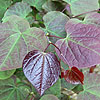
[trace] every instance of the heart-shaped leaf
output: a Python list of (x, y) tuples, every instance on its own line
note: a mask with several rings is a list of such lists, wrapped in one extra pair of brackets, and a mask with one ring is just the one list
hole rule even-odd
[(84, 73), (85, 77), (84, 84), (83, 86), (84, 90), (78, 94), (78, 99), (76, 100), (100, 100), (100, 75), (92, 73)]
[[(65, 26), (66, 23), (69, 19), (69, 17), (62, 13), (57, 11), (50, 11), (52, 12), (48, 12), (43, 18), (46, 29), (46, 32), (50, 33), (50, 35), (53, 35), (61, 37), (66, 37)], [(52, 42), (56, 42), (58, 40), (54, 38), (50, 38), (50, 39)]]
[(72, 69), (66, 70), (62, 73), (61, 73), (66, 81), (72, 84), (83, 84), (84, 78), (84, 76), (82, 72), (80, 72), (78, 68), (74, 67), (70, 68)]
[(13, 6), (9, 7), (10, 8), (6, 10), (8, 11), (6, 11), (2, 20), (5, 20), (5, 18), (12, 15), (16, 15), (22, 17), (22, 18), (26, 18), (26, 17), (32, 10), (28, 4), (27, 3), (19, 2), (17, 4), (16, 2)]
[(25, 20), (19, 17), (14, 15), (15, 16), (11, 16), (5, 20), (8, 22), (4, 23), (0, 23), (0, 70), (7, 70), (14, 69), (22, 67), (22, 62), (24, 58), (24, 57), (28, 52), (32, 50), (37, 49), (41, 51), (45, 51), (43, 50), (45, 49), (47, 45), (47, 41), (44, 33), (41, 29), (33, 27), (34, 28), (30, 28), (29, 23)]
[(58, 40), (56, 43), (56, 44), (60, 50), (62, 52), (60, 53), (57, 48), (56, 51), (57, 54), (60, 58), (61, 59), (70, 66), (75, 66), (79, 68), (90, 67), (95, 65), (100, 64), (100, 29), (94, 25), (92, 24), (87, 24), (89, 25), (83, 24), (77, 19), (70, 19), (72, 20), (68, 21), (65, 27), (67, 35), (66, 38)]
[(42, 95), (46, 89), (50, 87), (58, 80), (60, 72), (60, 64), (55, 54), (51, 53), (47, 53), (41, 52), (37, 50), (32, 50), (34, 51), (29, 52), (26, 56), (23, 61), (23, 69), (24, 73), (27, 78), (33, 85), (36, 89), (40, 95)]
[(0, 80), (0, 100), (25, 100), (27, 96), (28, 96), (31, 91), (31, 87), (24, 83), (18, 82), (21, 80), (17, 79), (19, 78), (14, 77), (4, 80)]

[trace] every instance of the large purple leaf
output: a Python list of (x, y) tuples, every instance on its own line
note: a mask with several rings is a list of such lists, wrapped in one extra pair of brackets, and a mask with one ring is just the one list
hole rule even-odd
[(24, 58), (24, 57), (28, 52), (32, 50), (37, 49), (41, 51), (45, 51), (43, 50), (45, 49), (47, 45), (47, 41), (44, 33), (41, 29), (35, 27), (31, 28), (30, 27), (28, 21), (24, 20), (24, 19), (17, 16), (11, 16), (5, 20), (8, 21), (4, 23), (0, 23), (0, 70), (7, 70), (14, 69), (22, 67), (22, 62)]
[(37, 50), (32, 50), (34, 51), (29, 52), (24, 59), (23, 64), (23, 69), (24, 73), (27, 78), (33, 85), (36, 89), (40, 95), (42, 95), (46, 89), (50, 87), (58, 80), (60, 72), (60, 64), (56, 56), (57, 55), (55, 55), (52, 53), (47, 53), (41, 52)]
[(75, 66), (79, 68), (90, 67), (95, 65), (100, 64), (100, 29), (94, 25), (93, 24), (89, 24), (87, 25), (83, 24), (79, 21), (77, 19), (73, 19), (69, 21), (68, 22), (65, 27), (67, 33), (67, 37), (65, 39), (61, 39), (56, 42), (56, 44), (61, 51), (62, 54), (60, 54), (60, 53), (56, 48), (56, 51), (59, 57), (66, 63), (70, 66), (72, 67)]
[(83, 86), (84, 90), (78, 94), (78, 99), (76, 100), (100, 100), (100, 75), (92, 73), (93, 74), (89, 73), (84, 73), (85, 77), (84, 84)]

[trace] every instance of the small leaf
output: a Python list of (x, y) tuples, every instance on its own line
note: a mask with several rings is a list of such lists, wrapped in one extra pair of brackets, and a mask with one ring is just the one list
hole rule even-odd
[(42, 95), (46, 89), (50, 87), (58, 80), (60, 72), (60, 64), (55, 54), (51, 53), (47, 53), (41, 52), (37, 50), (32, 50), (34, 51), (29, 52), (26, 56), (23, 61), (23, 69), (24, 73), (27, 78), (33, 85), (36, 89), (40, 95)]
[(22, 18), (26, 18), (26, 17), (32, 10), (28, 4), (27, 3), (19, 2), (17, 4), (16, 2), (13, 6), (9, 7), (10, 8), (6, 10), (8, 11), (6, 11), (2, 20), (5, 20), (5, 18), (12, 15), (16, 15), (22, 17)]
[(95, 68), (96, 68), (96, 64), (95, 66), (90, 67), (89, 73), (93, 73)]
[(99, 74), (91, 73), (84, 73), (85, 77), (84, 84), (83, 86), (84, 90), (78, 94), (78, 96), (77, 100), (100, 100), (100, 75)]
[(100, 29), (94, 25), (92, 24), (84, 24), (80, 21), (77, 19), (72, 19), (68, 21), (65, 26), (66, 31), (67, 35), (66, 38), (58, 40), (56, 43), (56, 46), (60, 49), (61, 53), (57, 50), (59, 49), (55, 49), (57, 54), (61, 60), (67, 64), (72, 67), (73, 66), (75, 66), (79, 68), (83, 68), (90, 67), (95, 65), (100, 64)]
[(68, 82), (72, 84), (83, 84), (84, 78), (84, 77), (83, 73), (78, 70), (78, 68), (74, 67), (70, 68), (72, 69), (66, 70), (64, 71), (63, 74), (64, 79)]

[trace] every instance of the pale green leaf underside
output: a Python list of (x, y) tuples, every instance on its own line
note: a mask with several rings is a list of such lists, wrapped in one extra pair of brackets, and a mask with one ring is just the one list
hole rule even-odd
[(26, 17), (32, 10), (28, 4), (27, 3), (19, 2), (17, 4), (16, 2), (13, 6), (9, 7), (10, 8), (6, 11), (2, 20), (4, 21), (6, 18), (7, 17), (12, 15), (16, 15), (22, 17), (22, 18), (26, 18)]
[(99, 79), (100, 75), (95, 74), (91, 73), (93, 74), (85, 73), (84, 72), (85, 77), (84, 84), (83, 88), (84, 86), (84, 91), (80, 92), (80, 94), (78, 96), (78, 100), (86, 100), (84, 99), (89, 100), (100, 100), (100, 77)]
[(63, 0), (70, 4), (71, 11), (74, 16), (81, 14), (86, 12), (95, 10), (99, 8), (99, 5), (98, 0)]
[(0, 0), (0, 20), (1, 20), (4, 14), (7, 9), (11, 4), (12, 3), (11, 0)]

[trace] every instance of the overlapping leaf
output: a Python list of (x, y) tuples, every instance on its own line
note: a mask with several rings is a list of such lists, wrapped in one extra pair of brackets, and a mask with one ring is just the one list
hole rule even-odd
[(84, 76), (82, 72), (81, 71), (80, 72), (78, 68), (74, 67), (72, 67), (72, 68), (68, 70), (63, 70), (65, 71), (61, 73), (61, 78), (63, 78), (68, 82), (72, 84), (83, 84), (84, 78)]
[(32, 50), (37, 49), (41, 51), (43, 51), (47, 45), (47, 41), (43, 31), (38, 28), (30, 28), (29, 23), (25, 20), (17, 16), (12, 16), (6, 19), (7, 22), (5, 23), (0, 23), (0, 70), (7, 70), (14, 69), (18, 68), (22, 66), (22, 62), (24, 57), (28, 52)]
[(0, 80), (8, 79), (9, 78), (13, 75), (16, 70), (14, 68), (13, 70), (1, 71), (0, 72)]
[(46, 89), (50, 87), (58, 80), (60, 72), (60, 64), (55, 54), (51, 53), (47, 53), (41, 52), (37, 50), (32, 50), (34, 51), (29, 52), (26, 56), (23, 61), (23, 69), (24, 73), (27, 78), (33, 85), (36, 89), (40, 95), (42, 95)]
[(11, 0), (0, 0), (0, 22), (4, 14), (8, 7), (12, 4)]
[(12, 15), (16, 15), (22, 17), (22, 18), (26, 18), (26, 17), (32, 10), (28, 4), (27, 3), (20, 2), (16, 3), (12, 6), (10, 8), (9, 6), (9, 10), (8, 8), (4, 15), (3, 20), (7, 17)]
[(69, 21), (68, 21), (65, 27), (67, 35), (66, 38), (58, 40), (56, 43), (56, 44), (61, 51), (61, 55), (60, 53), (56, 48), (56, 51), (57, 53), (60, 58), (66, 63), (70, 66), (75, 66), (79, 68), (90, 67), (95, 65), (100, 64), (100, 29), (94, 25), (93, 24), (89, 24), (87, 25), (83, 24), (79, 21), (77, 19), (73, 19)]
[(35, 8), (38, 9), (40, 11), (42, 9), (42, 5), (48, 0), (22, 0), (27, 3), (31, 6), (37, 7)]
[(61, 86), (62, 82), (61, 84), (61, 79), (58, 79), (56, 83), (44, 92), (46, 93), (44, 94), (51, 94), (57, 96), (59, 99), (61, 96)]
[[(48, 13), (47, 13), (43, 18), (46, 29), (46, 31), (50, 33), (50, 35), (53, 35), (61, 37), (65, 37), (66, 36), (65, 29), (66, 28), (64, 28), (66, 23), (69, 19), (69, 17), (62, 13), (57, 11), (52, 11)], [(56, 39), (53, 38), (50, 40), (53, 40), (55, 43)]]
[(99, 5), (98, 0), (63, 0), (70, 4), (71, 10), (73, 15), (77, 15), (82, 13), (95, 10), (99, 8)]
[(47, 12), (59, 10), (60, 11), (63, 7), (64, 6), (60, 3), (56, 1), (57, 2), (49, 0), (43, 4), (42, 8)]
[(31, 88), (27, 85), (22, 83), (18, 84), (17, 80), (20, 80), (18, 78), (12, 77), (14, 78), (10, 78), (5, 80), (0, 80), (0, 100), (25, 100), (27, 96), (28, 96), (30, 91), (31, 91)]
[(90, 13), (85, 16), (84, 23), (87, 24), (93, 24), (98, 27), (100, 28), (100, 13), (94, 12), (92, 13)]
[(93, 74), (88, 73), (84, 73), (85, 77), (84, 83), (83, 88), (84, 86), (84, 91), (80, 92), (78, 96), (78, 100), (100, 100), (100, 75), (92, 73)]

